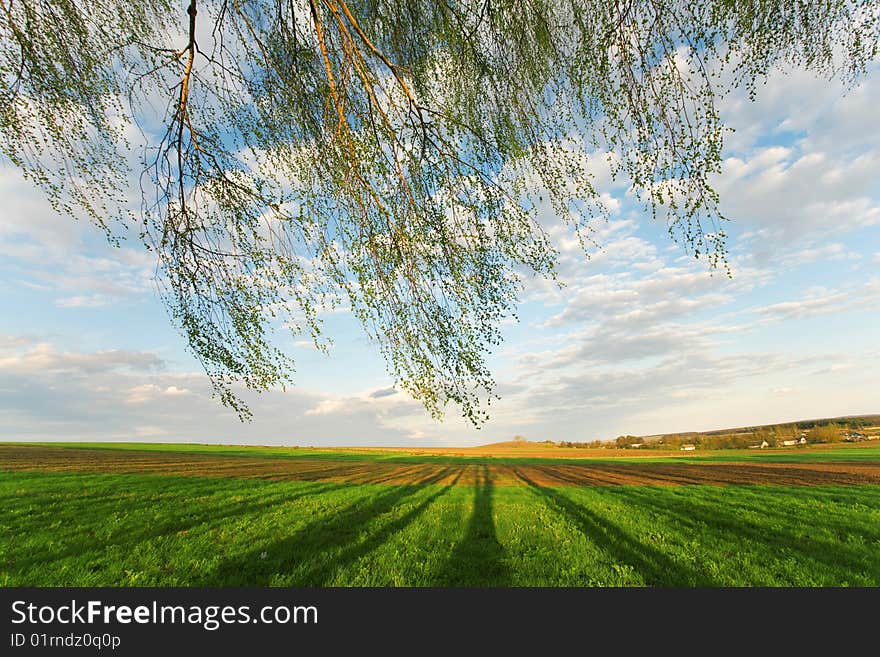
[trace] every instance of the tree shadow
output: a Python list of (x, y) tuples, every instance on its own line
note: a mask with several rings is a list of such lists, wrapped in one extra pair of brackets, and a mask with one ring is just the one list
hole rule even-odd
[[(158, 519), (149, 516), (156, 504), (155, 500), (145, 497), (132, 498), (120, 496), (119, 491), (107, 491), (87, 498), (88, 508), (62, 506), (62, 516), (77, 533), (66, 536), (53, 533), (65, 546), (50, 553), (34, 553), (30, 551), (20, 557), (14, 552), (7, 554), (7, 568), (23, 572), (34, 567), (93, 553), (96, 560), (95, 567), (108, 550), (118, 548), (130, 554), (140, 543), (190, 530), (201, 525), (220, 525), (236, 518), (261, 513), (272, 507), (299, 501), (340, 488), (342, 484), (309, 484), (309, 489), (292, 492), (287, 490), (274, 490), (269, 494), (257, 495), (250, 499), (234, 501), (222, 494), (240, 494), (240, 482), (231, 482), (236, 485), (216, 485), (208, 496), (210, 501), (200, 500), (197, 507), (182, 505)], [(160, 494), (184, 498), (191, 494), (205, 496), (205, 482), (186, 481), (169, 483)], [(122, 511), (127, 520), (110, 536), (100, 536), (83, 523), (83, 516), (90, 518), (92, 527), (103, 524), (103, 520)], [(55, 514), (52, 520), (59, 520)]]
[(630, 566), (643, 577), (645, 584), (651, 586), (708, 586), (716, 584), (712, 578), (693, 569), (632, 537), (615, 524), (567, 497), (555, 489), (541, 486), (515, 467), (515, 472), (530, 489), (543, 498), (546, 504), (577, 527), (580, 532), (602, 550), (619, 562)]
[(456, 545), (444, 567), (437, 576), (437, 586), (509, 586), (511, 581), (511, 572), (505, 558), (507, 554), (497, 538), (493, 515), (493, 489), (488, 466), (471, 466), (479, 469), (474, 481), (474, 493), (473, 510), (463, 537)]
[[(812, 515), (806, 524), (793, 528), (791, 513), (786, 512), (785, 505), (792, 504), (804, 494), (820, 502), (825, 494), (810, 487), (795, 492), (775, 489), (767, 499), (762, 499), (753, 487), (756, 497), (747, 500), (742, 497), (731, 498), (722, 491), (711, 491), (711, 499), (671, 494), (659, 499), (648, 491), (636, 489), (618, 489), (614, 494), (629, 504), (638, 505), (651, 510), (681, 532), (697, 535), (708, 527), (719, 540), (728, 539), (731, 553), (735, 554), (739, 544), (747, 544), (749, 554), (759, 551), (763, 554), (758, 563), (765, 567), (773, 561), (792, 557), (804, 562), (810, 562), (816, 567), (804, 569), (813, 573), (849, 571), (867, 575), (875, 581), (880, 581), (880, 553), (872, 560), (866, 560), (865, 546), (847, 545), (845, 541), (832, 541), (820, 537), (815, 530), (821, 526), (839, 537), (855, 531), (862, 534), (865, 542), (876, 545), (880, 542), (880, 532), (876, 526), (856, 527), (839, 517)], [(739, 578), (746, 577), (749, 573), (739, 572)], [(751, 520), (748, 516), (761, 518), (761, 521)], [(747, 582), (756, 586), (765, 582)]]
[(386, 542), (391, 536), (403, 530), (420, 516), (438, 499), (449, 492), (456, 484), (462, 473), (458, 473), (450, 484), (445, 485), (437, 491), (417, 504), (400, 517), (384, 525), (361, 542), (350, 544), (345, 548), (329, 562), (315, 566), (302, 577), (303, 582), (316, 585), (326, 585), (332, 580), (332, 576), (340, 569), (355, 562)]
[[(420, 515), (438, 498), (450, 490), (451, 485), (445, 486), (419, 502), (401, 517), (386, 523), (366, 536), (367, 528), (382, 516), (388, 514), (412, 497), (426, 491), (425, 487), (442, 480), (450, 474), (449, 467), (438, 471), (433, 470), (411, 485), (390, 487), (380, 494), (356, 501), (329, 517), (322, 517), (307, 524), (285, 538), (268, 545), (262, 545), (237, 558), (225, 561), (217, 568), (197, 581), (193, 585), (230, 586), (268, 586), (279, 575), (294, 574), (296, 586), (320, 586), (331, 580), (338, 570), (374, 550), (396, 532), (400, 531)], [(300, 574), (303, 564), (313, 564)]]

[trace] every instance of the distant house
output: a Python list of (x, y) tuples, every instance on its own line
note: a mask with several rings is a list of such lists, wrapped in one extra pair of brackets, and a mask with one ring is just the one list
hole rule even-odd
[(694, 451), (695, 449), (695, 445), (693, 444), (683, 444), (680, 449), (682, 451)]
[(750, 449), (765, 449), (769, 447), (769, 443), (765, 440), (764, 440), (759, 444), (750, 445)]
[(643, 446), (643, 443), (634, 443), (629, 445), (630, 448), (639, 448)]
[(791, 440), (784, 440), (782, 443), (783, 446), (793, 446), (797, 445), (799, 441), (794, 439), (789, 439)]
[(805, 436), (801, 436), (799, 440), (798, 439), (798, 444), (804, 445), (802, 444), (807, 444), (807, 440)]

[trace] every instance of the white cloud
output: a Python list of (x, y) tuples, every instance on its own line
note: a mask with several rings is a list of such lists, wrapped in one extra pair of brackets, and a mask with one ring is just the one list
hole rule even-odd
[(810, 296), (801, 300), (776, 303), (757, 309), (757, 313), (776, 320), (783, 320), (809, 317), (836, 312), (849, 298), (846, 293), (816, 291)]
[(117, 300), (151, 292), (156, 260), (137, 240), (123, 242), (121, 246), (115, 247), (106, 240), (104, 233), (89, 222), (58, 214), (43, 196), (42, 192), (24, 179), (18, 171), (0, 162), (0, 198), (5, 199), (0, 214), (0, 254), (4, 259), (6, 268), (16, 273), (17, 285), (57, 293), (56, 306), (64, 308), (81, 308), (101, 306)]
[(164, 387), (153, 383), (148, 383), (135, 386), (129, 389), (125, 399), (126, 403), (133, 404), (141, 404), (160, 400), (164, 397), (171, 396), (191, 395), (193, 392), (186, 388), (181, 388), (175, 385), (169, 385)]
[(807, 318), (834, 313), (839, 314), (867, 309), (874, 309), (880, 301), (880, 277), (873, 277), (856, 285), (850, 284), (846, 289), (830, 290), (821, 287), (808, 289), (800, 299), (775, 303), (753, 309), (754, 312), (773, 321), (782, 321)]
[(100, 295), (80, 295), (76, 296), (68, 297), (56, 300), (56, 306), (63, 308), (89, 308), (102, 306), (108, 304), (108, 299)]
[(421, 405), (399, 394), (386, 394), (375, 398), (368, 392), (358, 396), (342, 397), (302, 389), (272, 390), (258, 395), (245, 390), (239, 391), (254, 412), (254, 422), (243, 424), (214, 397), (210, 384), (204, 373), (175, 373), (162, 370), (162, 359), (153, 353), (112, 350), (89, 352), (68, 352), (34, 338), (0, 334), (0, 440), (34, 439), (143, 440), (153, 439), (254, 444), (293, 444), (380, 445), (411, 444), (412, 430), (401, 425), (413, 420), (425, 420)]
[(850, 362), (835, 362), (824, 368), (812, 372), (813, 375), (825, 375), (836, 374), (853, 370), (855, 366)]
[(315, 406), (306, 410), (304, 414), (308, 416), (311, 415), (330, 415), (335, 413), (344, 412), (347, 410), (345, 405), (341, 399), (323, 399)]
[[(880, 170), (880, 114), (875, 110), (880, 103), (880, 63), (875, 63), (861, 85), (845, 94), (839, 83), (822, 79), (806, 71), (771, 72), (767, 85), (760, 87), (756, 102), (750, 103), (742, 92), (722, 101), (721, 114), (726, 123), (737, 130), (727, 141), (723, 170), (717, 181), (724, 214), (740, 224), (756, 226), (775, 235), (772, 245), (829, 235), (841, 235), (880, 222), (880, 200), (876, 183)], [(768, 132), (784, 143), (767, 146)]]
[(800, 265), (821, 262), (857, 260), (861, 257), (859, 254), (848, 249), (842, 243), (832, 243), (824, 245), (807, 248), (784, 255), (784, 265)]
[[(0, 357), (0, 369), (10, 373), (64, 374), (69, 376), (86, 377), (98, 373), (123, 369), (135, 371), (157, 371), (164, 367), (163, 361), (155, 353), (113, 349), (94, 352), (77, 352), (63, 351), (46, 342), (37, 342), (31, 339), (17, 338), (6, 336), (4, 344), (7, 353)], [(11, 353), (10, 346), (25, 347)]]

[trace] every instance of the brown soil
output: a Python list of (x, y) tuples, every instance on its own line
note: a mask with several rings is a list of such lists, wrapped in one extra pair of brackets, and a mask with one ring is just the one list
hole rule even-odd
[(513, 465), (504, 463), (404, 463), (306, 458), (274, 458), (192, 453), (157, 452), (11, 445), (0, 445), (0, 470), (14, 470), (143, 474), (178, 476), (254, 478), (273, 480), (343, 482), (370, 484), (415, 485), (432, 483), (474, 485), (485, 477), (494, 485), (579, 486), (648, 485), (720, 485), (743, 484), (776, 485), (880, 485), (880, 462), (786, 463), (669, 463), (597, 462)]

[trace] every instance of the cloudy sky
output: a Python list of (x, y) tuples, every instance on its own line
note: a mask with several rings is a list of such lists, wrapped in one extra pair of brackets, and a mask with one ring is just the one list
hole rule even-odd
[[(478, 432), (449, 412), (444, 422), (433, 421), (417, 403), (396, 392), (382, 362), (349, 315), (338, 312), (326, 320), (335, 345), (329, 357), (293, 339), (283, 343), (297, 361), (296, 387), (249, 398), (255, 420), (245, 425), (212, 398), (210, 386), (154, 293), (152, 260), (134, 244), (112, 249), (92, 225), (60, 216), (5, 162), (0, 167), (0, 440), (75, 439), (318, 445), (474, 445), (523, 435), (532, 440), (605, 440), (624, 433), (641, 434), (706, 429), (880, 411), (880, 93), (880, 64), (875, 64), (859, 86), (844, 95), (840, 86), (802, 72), (774, 73), (752, 103), (744, 95), (728, 98), (720, 108), (729, 128), (723, 173), (716, 182), (729, 224), (731, 277), (709, 273), (705, 261), (694, 261), (632, 202), (623, 187), (599, 173), (599, 181), (612, 199), (612, 220), (598, 228), (602, 249), (586, 260), (576, 243), (557, 228), (564, 290), (537, 280), (529, 286), (521, 307), (521, 322), (505, 326), (506, 340), (491, 360), (502, 399), (491, 406), (492, 420)], [(542, 218), (549, 227), (555, 223), (549, 212)]]

